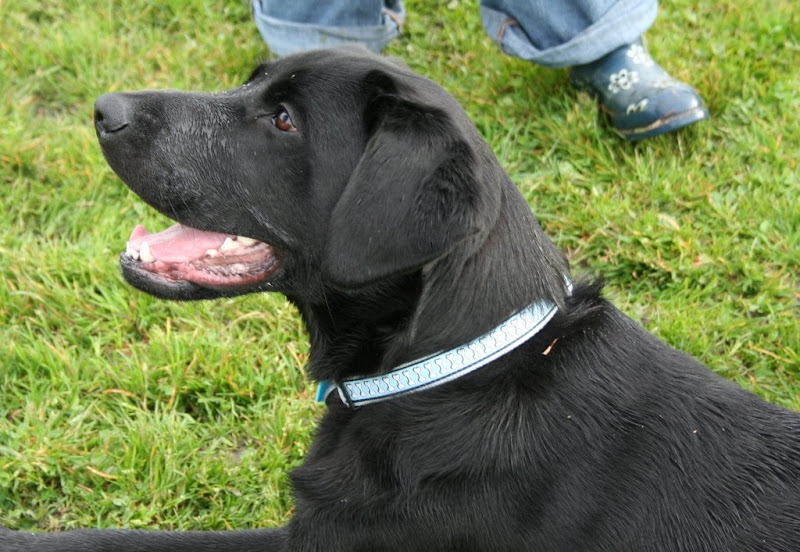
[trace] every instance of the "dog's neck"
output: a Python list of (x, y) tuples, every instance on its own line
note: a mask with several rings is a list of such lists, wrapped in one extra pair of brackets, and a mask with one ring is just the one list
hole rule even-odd
[(327, 290), (322, 301), (296, 302), (307, 326), (311, 341), (309, 371), (312, 379), (340, 381), (348, 377), (387, 373), (401, 364), (466, 344), (496, 327), (515, 313), (537, 302), (563, 306), (567, 266), (562, 254), (542, 231), (524, 200), (508, 180), (511, 189), (506, 191), (501, 215), (491, 229), (413, 274), (391, 279), (366, 289), (349, 292)]
[[(350, 408), (358, 408), (362, 406), (433, 388), (469, 374), (514, 350), (542, 331), (559, 309), (555, 304), (545, 301), (533, 303), (488, 332), (463, 345), (399, 366), (388, 373), (365, 377), (351, 377), (339, 382), (325, 381), (320, 382), (317, 394), (317, 401), (324, 401), (335, 388), (344, 404)], [(572, 286), (570, 279), (565, 279), (565, 288), (571, 292)]]

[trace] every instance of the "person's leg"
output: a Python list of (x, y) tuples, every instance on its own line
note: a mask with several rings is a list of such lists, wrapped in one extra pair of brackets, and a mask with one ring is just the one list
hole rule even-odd
[(657, 10), (657, 0), (572, 0), (555, 3), (544, 0), (523, 1), (515, 0), (481, 0), (481, 14), (485, 29), (504, 52), (548, 67), (570, 67), (570, 80), (575, 86), (592, 94), (598, 99), (601, 109), (609, 115), (613, 127), (628, 140), (638, 140), (677, 129), (708, 117), (708, 113), (699, 97), (692, 87), (673, 78), (656, 63), (644, 48), (640, 37), (654, 22)]
[(251, 7), (256, 24), (271, 51), (279, 55), (286, 55), (301, 51), (347, 44), (360, 44), (378, 53), (390, 41), (397, 36), (404, 17), (404, 9), (401, 0), (339, 0), (327, 2), (316, 0), (251, 0)]
[(480, 10), (485, 29), (505, 53), (548, 67), (569, 67), (590, 63), (624, 45), (632, 43), (651, 26), (657, 16), (657, 0), (564, 0), (556, 2), (548, 0), (523, 1), (517, 0), (482, 0)]

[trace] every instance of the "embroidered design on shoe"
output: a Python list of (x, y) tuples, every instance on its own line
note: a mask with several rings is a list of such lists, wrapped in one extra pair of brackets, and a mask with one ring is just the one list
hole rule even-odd
[(628, 90), (632, 88), (633, 84), (639, 82), (639, 76), (637, 71), (630, 71), (626, 69), (622, 69), (617, 73), (610, 75), (608, 89), (613, 94), (615, 94), (622, 90)]
[(631, 59), (633, 63), (650, 67), (654, 65), (654, 61), (643, 47), (638, 44), (632, 44), (626, 53), (627, 57)]
[(645, 110), (648, 103), (648, 99), (646, 98), (636, 102), (628, 105), (626, 111), (626, 115), (629, 115), (633, 113), (642, 112)]

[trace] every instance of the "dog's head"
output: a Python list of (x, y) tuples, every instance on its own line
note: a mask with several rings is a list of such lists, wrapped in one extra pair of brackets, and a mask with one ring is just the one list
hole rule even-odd
[(487, 159), (494, 159), (463, 112), (443, 89), (397, 63), (354, 49), (308, 52), (259, 66), (242, 87), (219, 94), (198, 94), (173, 91), (151, 91), (103, 95), (96, 101), (95, 122), (98, 138), (108, 162), (126, 184), (153, 207), (179, 223), (152, 235), (140, 226), (134, 230), (121, 261), (124, 277), (135, 286), (157, 296), (175, 299), (212, 298), (268, 289), (303, 295), (327, 285), (350, 289), (417, 270), (490, 227), (498, 211), (500, 189), (482, 182)]

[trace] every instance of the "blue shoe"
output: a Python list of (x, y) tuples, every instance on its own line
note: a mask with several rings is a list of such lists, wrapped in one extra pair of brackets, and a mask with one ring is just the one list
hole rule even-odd
[(617, 132), (630, 141), (640, 140), (675, 130), (695, 122), (708, 118), (709, 114), (698, 94), (691, 86), (672, 77), (652, 59), (639, 38), (635, 43), (621, 47), (595, 62), (570, 68), (570, 80), (577, 88), (588, 92), (597, 98), (601, 111), (609, 116), (611, 124)]

